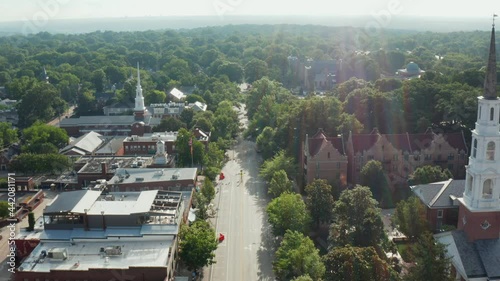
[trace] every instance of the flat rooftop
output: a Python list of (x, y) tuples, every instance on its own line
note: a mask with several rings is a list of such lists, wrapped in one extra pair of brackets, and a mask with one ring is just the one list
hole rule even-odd
[[(170, 249), (173, 243), (174, 236), (170, 235), (162, 236), (148, 236), (133, 238), (112, 238), (92, 240), (87, 239), (75, 240), (71, 243), (67, 242), (48, 242), (44, 241), (38, 245), (19, 267), (19, 271), (30, 272), (46, 272), (62, 270), (65, 271), (87, 271), (90, 269), (127, 269), (133, 267), (166, 267), (169, 255)], [(42, 251), (48, 252), (55, 248), (65, 250), (67, 254), (67, 259), (41, 258)], [(101, 248), (116, 247), (121, 247), (121, 254), (111, 255), (101, 252)]]
[(165, 142), (174, 142), (177, 140), (178, 132), (157, 132), (153, 133), (146, 133), (142, 136), (136, 136), (136, 135), (125, 138), (124, 142), (146, 142), (159, 141), (161, 140)]
[(98, 173), (102, 172), (102, 163), (106, 163), (108, 173), (113, 173), (119, 168), (132, 168), (136, 163), (142, 162), (142, 167), (148, 166), (152, 163), (153, 159), (152, 157), (138, 156), (140, 157), (132, 156), (100, 156), (93, 156), (88, 157), (83, 157), (76, 161), (75, 164), (86, 163), (77, 173)]
[(197, 168), (142, 168), (140, 169), (117, 169), (115, 175), (107, 183), (111, 185), (116, 184), (127, 184), (145, 182), (158, 182), (188, 180), (195, 180), (197, 175)]

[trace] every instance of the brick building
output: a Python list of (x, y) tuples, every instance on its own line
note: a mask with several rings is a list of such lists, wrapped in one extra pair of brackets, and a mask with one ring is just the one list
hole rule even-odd
[(310, 184), (315, 179), (324, 179), (331, 184), (336, 184), (340, 183), (344, 187), (347, 183), (347, 167), (348, 161), (344, 143), (342, 137), (327, 137), (321, 128), (317, 133), (310, 138), (306, 135), (305, 146), (304, 144), (303, 168), (306, 184)]
[(117, 169), (115, 174), (111, 179), (107, 181), (108, 189), (112, 191), (130, 191), (153, 190), (186, 191), (191, 191), (196, 187), (197, 179), (197, 168), (152, 168), (132, 169), (125, 168), (121, 169)]

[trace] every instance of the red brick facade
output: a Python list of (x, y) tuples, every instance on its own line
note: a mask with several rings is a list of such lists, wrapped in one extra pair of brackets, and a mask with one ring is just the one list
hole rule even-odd
[(498, 239), (500, 231), (500, 211), (476, 212), (471, 211), (466, 207), (462, 201), (460, 201), (461, 205), (459, 209), (458, 224), (457, 229), (464, 230), (467, 235), (468, 241), (473, 241), (481, 239)]

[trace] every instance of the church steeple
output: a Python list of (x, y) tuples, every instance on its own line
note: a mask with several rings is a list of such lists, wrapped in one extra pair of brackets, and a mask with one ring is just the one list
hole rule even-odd
[(144, 115), (145, 108), (144, 103), (144, 98), (142, 92), (142, 88), (140, 80), (140, 78), (139, 63), (137, 63), (137, 84), (136, 89), (135, 106), (134, 110), (136, 117), (141, 117), (141, 119)]
[(486, 99), (497, 99), (496, 88), (497, 81), (496, 60), (495, 32), (495, 28), (494, 19), (496, 16), (495, 14), (493, 17), (493, 22), (491, 36), (490, 47), (485, 79), (484, 86), (484, 90), (483, 97)]

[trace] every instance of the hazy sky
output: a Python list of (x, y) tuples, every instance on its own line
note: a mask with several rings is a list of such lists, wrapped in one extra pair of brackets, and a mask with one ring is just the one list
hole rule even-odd
[(382, 14), (435, 16), (460, 17), (490, 17), (494, 13), (500, 13), (500, 1), (494, 0), (461, 1), (453, 0), (312, 0), (179, 0), (175, 1), (171, 0), (0, 0), (0, 10), (3, 11), (0, 21), (33, 20), (41, 20), (67, 18), (93, 18), (120, 17), (188, 15), (310, 15), (359, 15)]

